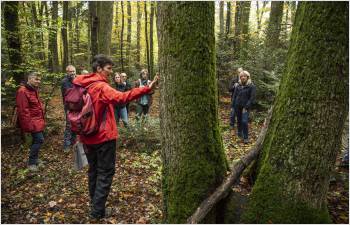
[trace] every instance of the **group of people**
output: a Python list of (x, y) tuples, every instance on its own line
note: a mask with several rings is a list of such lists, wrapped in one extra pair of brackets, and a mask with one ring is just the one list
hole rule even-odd
[[(104, 207), (109, 193), (115, 171), (116, 147), (116, 141), (118, 137), (118, 133), (115, 115), (115, 106), (119, 109), (124, 107), (133, 100), (137, 99), (141, 108), (141, 113), (147, 114), (149, 107), (149, 96), (152, 92), (159, 78), (157, 74), (152, 81), (147, 80), (148, 73), (146, 69), (140, 73), (139, 85), (134, 88), (125, 87), (119, 90), (123, 84), (127, 86), (126, 79), (117, 80), (115, 75), (116, 88), (111, 87), (108, 82), (109, 78), (113, 71), (112, 68), (114, 64), (109, 57), (100, 54), (94, 57), (92, 63), (92, 68), (93, 72), (82, 71), (82, 75), (76, 75), (75, 67), (71, 65), (67, 66), (66, 70), (67, 74), (62, 81), (61, 89), (63, 100), (69, 89), (76, 85), (86, 88), (88, 94), (90, 95), (95, 115), (103, 115), (104, 125), (98, 127), (98, 131), (92, 135), (87, 136), (79, 135), (79, 141), (84, 144), (89, 167), (88, 172), (88, 181), (91, 211), (90, 212), (90, 218), (99, 219), (107, 216), (112, 212)], [(43, 133), (45, 126), (43, 104), (39, 97), (38, 89), (41, 82), (41, 78), (40, 74), (36, 72), (32, 72), (27, 76), (27, 81), (20, 86), (16, 94), (16, 103), (19, 125), (22, 131), (32, 135), (32, 143), (30, 150), (28, 164), (28, 168), (33, 171), (37, 171), (40, 165), (39, 154), (40, 148), (44, 141), (44, 137)], [(77, 135), (71, 132), (70, 126), (67, 116), (67, 108), (64, 103), (66, 118), (66, 127), (64, 135), (64, 148), (67, 152), (76, 141)], [(123, 72), (119, 76), (124, 76)]]
[(255, 102), (256, 90), (255, 86), (252, 82), (250, 73), (242, 68), (238, 68), (237, 73), (232, 80), (229, 87), (229, 91), (231, 92), (231, 104), (230, 123), (230, 127), (234, 134), (234, 126), (237, 117), (237, 136), (242, 139), (245, 144), (249, 144), (248, 128), (249, 116), (252, 106)]

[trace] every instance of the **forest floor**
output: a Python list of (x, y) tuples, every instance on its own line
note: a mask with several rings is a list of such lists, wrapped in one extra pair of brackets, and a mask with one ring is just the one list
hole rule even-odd
[[(29, 172), (26, 166), (28, 154), (27, 148), (18, 143), (2, 147), (1, 160), (1, 223), (94, 223), (88, 218), (89, 208), (89, 202), (87, 182), (87, 166), (80, 171), (76, 171), (73, 166), (73, 152), (67, 153), (63, 152), (64, 114), (60, 94), (58, 89), (48, 106), (47, 128), (45, 132), (45, 142), (41, 149), (40, 158), (44, 161), (44, 165), (39, 172)], [(142, 129), (135, 124), (135, 115), (132, 111), (130, 116), (131, 132), (119, 127), (120, 138), (118, 142), (117, 152), (116, 171), (107, 203), (107, 207), (113, 207), (113, 213), (111, 217), (101, 220), (100, 223), (161, 223), (162, 219), (161, 174), (159, 112), (158, 100), (160, 91), (156, 90), (148, 124)], [(224, 147), (229, 162), (233, 162), (245, 154), (254, 143), (260, 131), (264, 115), (252, 114), (253, 120), (250, 124), (250, 133), (251, 141), (250, 145), (245, 145), (229, 132), (230, 97), (221, 97), (219, 113)], [(329, 209), (334, 223), (348, 223), (348, 169), (337, 167), (328, 195)], [(241, 182), (232, 188), (243, 195), (249, 195), (251, 188), (246, 178), (242, 177)], [(2, 132), (6, 132), (6, 128), (2, 128)]]

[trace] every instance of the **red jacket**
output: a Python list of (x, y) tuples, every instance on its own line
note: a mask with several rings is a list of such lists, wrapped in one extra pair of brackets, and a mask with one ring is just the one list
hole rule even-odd
[(39, 98), (38, 91), (32, 87), (26, 84), (21, 86), (17, 91), (16, 96), (16, 102), (18, 117), (18, 121), (21, 128), (23, 132), (34, 133), (43, 131), (45, 127), (44, 115), (43, 108), (43, 104)]
[[(120, 92), (111, 87), (108, 83), (108, 79), (103, 75), (96, 73), (90, 74), (77, 76), (72, 83), (83, 86), (92, 85), (88, 87), (88, 92), (92, 99), (94, 110), (97, 116), (101, 120), (101, 125), (97, 134), (92, 136), (87, 137), (80, 135), (80, 141), (85, 144), (99, 144), (108, 141), (116, 139), (118, 135), (116, 123), (114, 115), (114, 104), (125, 104), (141, 96), (150, 92), (151, 90), (149, 87), (135, 88), (126, 92)], [(104, 113), (104, 109), (106, 109), (106, 119), (104, 123), (102, 119)]]

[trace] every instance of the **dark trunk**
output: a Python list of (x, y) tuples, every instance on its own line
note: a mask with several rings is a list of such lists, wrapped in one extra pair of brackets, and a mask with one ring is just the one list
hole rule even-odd
[(151, 6), (150, 23), (150, 56), (150, 66), (149, 75), (149, 79), (152, 79), (154, 75), (154, 54), (153, 37), (154, 17), (154, 12), (155, 8), (154, 4), (156, 3), (152, 2), (151, 1)]
[(90, 38), (91, 60), (92, 60), (94, 56), (98, 54), (99, 53), (98, 48), (98, 25), (99, 23), (97, 13), (97, 2), (91, 1), (88, 3), (89, 9), (91, 25), (90, 23), (91, 31)]
[(130, 71), (130, 66), (131, 58), (132, 58), (130, 53), (131, 47), (131, 34), (132, 30), (131, 21), (131, 4), (128, 0), (127, 5), (127, 49), (126, 53), (127, 63), (127, 70)]
[(63, 1), (63, 16), (61, 32), (62, 34), (63, 56), (62, 67), (62, 71), (65, 71), (65, 69), (69, 62), (68, 42), (68, 14), (69, 14), (68, 10), (69, 10), (68, 6), (69, 2), (67, 1)]
[(122, 72), (124, 72), (124, 66), (123, 49), (123, 42), (124, 44), (123, 40), (124, 26), (124, 6), (123, 1), (119, 2), (121, 3), (121, 9), (122, 19), (121, 24), (123, 25), (121, 25), (120, 42), (120, 52), (121, 68)]
[(57, 72), (56, 73), (60, 71), (59, 62), (57, 39), (58, 21), (58, 3), (57, 1), (53, 1), (52, 4), (52, 17), (49, 35), (49, 49), (51, 62), (50, 63), (50, 71), (55, 72)]
[(147, 9), (147, 2), (144, 2), (144, 6), (145, 20), (145, 36), (146, 46), (146, 50), (147, 66), (149, 73), (150, 71), (150, 60), (149, 49), (148, 32), (148, 26)]
[(136, 49), (136, 67), (139, 71), (141, 68), (141, 45), (140, 47), (141, 39), (140, 41), (141, 37), (141, 10), (140, 3), (138, 0), (137, 5), (137, 35), (136, 42), (137, 40)]

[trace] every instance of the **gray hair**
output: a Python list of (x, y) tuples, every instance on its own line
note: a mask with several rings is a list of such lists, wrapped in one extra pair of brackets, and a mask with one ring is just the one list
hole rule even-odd
[(27, 76), (27, 80), (28, 80), (34, 77), (38, 77), (39, 76), (40, 78), (41, 74), (37, 72), (30, 72)]

